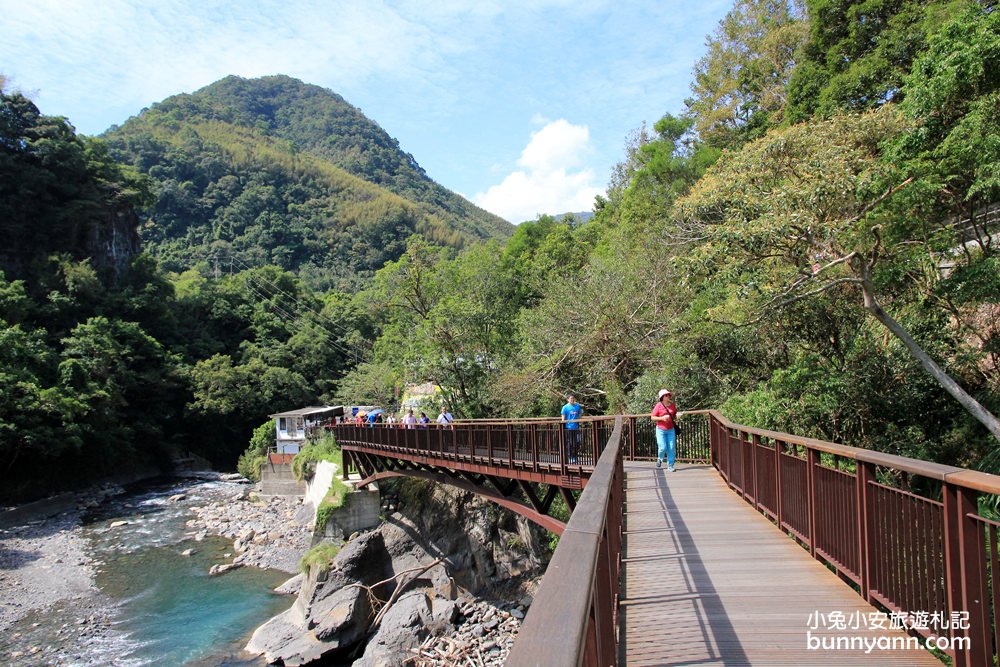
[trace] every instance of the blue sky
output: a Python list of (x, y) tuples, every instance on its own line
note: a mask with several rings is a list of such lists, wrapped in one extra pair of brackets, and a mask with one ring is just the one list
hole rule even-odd
[(231, 2), (212, 0), (0, 0), (4, 36), (0, 43), (0, 73), (8, 76), (8, 86), (26, 92), (46, 114), (67, 116), (81, 133), (97, 134), (172, 94), (191, 92), (232, 73), (246, 77), (286, 74), (336, 91), (395, 137), (433, 179), (514, 223), (533, 218), (540, 213), (591, 210), (595, 194), (604, 192), (613, 166), (623, 158), (626, 136), (644, 122), (651, 125), (666, 112), (679, 112), (706, 39), (731, 6), (732, 0), (638, 2), (626, 0), (423, 0), (262, 0)]

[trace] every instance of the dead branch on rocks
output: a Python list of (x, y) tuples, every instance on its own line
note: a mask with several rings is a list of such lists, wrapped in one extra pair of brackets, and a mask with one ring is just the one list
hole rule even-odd
[[(350, 584), (346, 587), (356, 587), (365, 589), (372, 607), (378, 611), (369, 629), (369, 635), (376, 630), (389, 609), (402, 593), (406, 586), (414, 581), (425, 572), (442, 563), (444, 559), (438, 559), (427, 565), (402, 571), (390, 577), (369, 586), (359, 583)], [(413, 572), (417, 573), (410, 578), (399, 583), (387, 601), (383, 601), (375, 595), (374, 591), (379, 587)]]
[[(414, 657), (407, 660), (405, 664), (414, 667), (451, 667), (458, 665), (473, 667), (485, 667), (485, 663), (479, 649), (464, 642), (442, 637), (436, 638), (430, 635), (419, 648), (411, 648), (410, 652), (415, 653)], [(438, 645), (433, 647), (435, 640)]]

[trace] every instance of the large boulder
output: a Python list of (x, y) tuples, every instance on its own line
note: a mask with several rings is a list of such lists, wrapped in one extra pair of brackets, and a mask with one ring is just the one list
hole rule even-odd
[[(287, 665), (301, 665), (339, 652), (364, 638), (374, 615), (367, 589), (392, 575), (391, 560), (386, 551), (381, 533), (374, 531), (359, 537), (346, 545), (336, 556), (328, 571), (315, 566), (305, 575), (296, 601), (289, 610), (273, 618), (255, 631), (245, 650), (251, 653), (264, 656), (269, 663), (281, 662)], [(380, 599), (386, 599), (392, 591), (386, 584), (373, 590)]]
[(458, 611), (456, 602), (429, 598), (424, 592), (412, 591), (401, 596), (387, 612), (383, 618), (376, 633), (368, 643), (362, 657), (353, 663), (352, 667), (395, 667), (414, 657), (412, 650), (418, 647), (428, 635), (440, 635), (453, 630)]

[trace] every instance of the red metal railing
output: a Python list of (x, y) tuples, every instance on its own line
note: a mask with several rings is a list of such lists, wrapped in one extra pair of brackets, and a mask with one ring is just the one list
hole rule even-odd
[[(593, 468), (610, 439), (616, 416), (581, 418), (579, 430), (566, 429), (563, 421), (552, 419), (485, 420), (458, 420), (449, 425), (430, 424), (413, 428), (405, 428), (395, 425), (362, 426), (342, 424), (330, 428), (339, 443), (351, 446), (363, 446), (388, 453), (431, 455), (444, 461), (464, 461), (504, 468), (547, 470), (562, 469), (567, 472), (588, 471)], [(626, 458), (630, 460), (655, 460), (657, 455), (653, 422), (645, 415), (624, 415), (621, 437)], [(709, 462), (710, 448), (707, 414), (698, 413), (680, 418), (684, 428), (677, 440), (677, 460), (684, 462)]]
[(623, 419), (619, 416), (614, 423), (614, 428), (564, 532), (506, 663), (510, 665), (544, 665), (548, 667), (593, 666), (617, 665), (617, 634), (624, 495)]
[(889, 612), (910, 618), (911, 630), (925, 637), (948, 637), (954, 667), (994, 665), (1000, 645), (995, 619), (1000, 611), (1000, 590), (997, 541), (1000, 524), (979, 516), (977, 502), (981, 493), (1000, 494), (1000, 477), (984, 473), (733, 424), (715, 410), (709, 412), (713, 461), (730, 487), (857, 588), (861, 596)]

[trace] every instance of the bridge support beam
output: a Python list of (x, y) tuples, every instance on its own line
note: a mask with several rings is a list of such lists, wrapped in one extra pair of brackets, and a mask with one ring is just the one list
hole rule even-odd
[(543, 528), (561, 536), (567, 524), (552, 517), (517, 499), (502, 494), (498, 491), (480, 484), (475, 484), (458, 476), (434, 471), (407, 469), (405, 470), (387, 470), (371, 473), (355, 486), (360, 489), (378, 480), (402, 476), (426, 479), (451, 486), (480, 495), (532, 521)]

